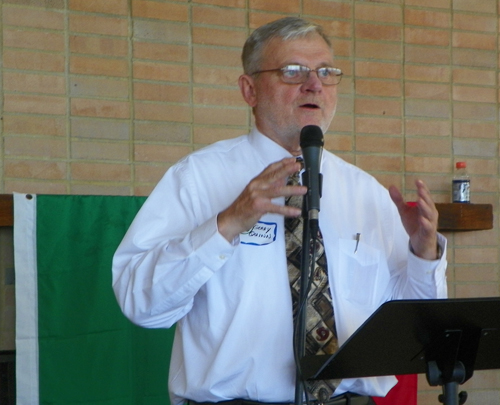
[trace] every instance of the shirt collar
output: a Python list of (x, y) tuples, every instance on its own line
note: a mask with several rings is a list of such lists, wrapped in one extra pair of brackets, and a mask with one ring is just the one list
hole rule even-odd
[(292, 155), (284, 148), (268, 137), (263, 134), (255, 127), (253, 127), (249, 135), (249, 142), (256, 151), (260, 161), (266, 166), (277, 161), (287, 157), (292, 157)]

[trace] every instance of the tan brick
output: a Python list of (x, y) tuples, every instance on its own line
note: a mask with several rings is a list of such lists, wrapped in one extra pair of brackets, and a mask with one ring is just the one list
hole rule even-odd
[(238, 79), (241, 74), (241, 68), (227, 68), (219, 67), (215, 68), (207, 67), (197, 67), (195, 66), (193, 70), (193, 82), (197, 84), (215, 85), (228, 86), (238, 86)]
[(451, 166), (450, 158), (444, 157), (431, 157), (417, 156), (413, 157), (408, 155), (405, 160), (405, 170), (409, 172), (432, 173), (448, 173)]
[(192, 28), (193, 34), (193, 44), (215, 45), (237, 47), (241, 49), (246, 39), (247, 35), (245, 31), (224, 29), (204, 27), (198, 27), (196, 26)]
[(64, 13), (58, 11), (23, 8), (4, 5), (2, 11), (2, 21), (5, 26), (11, 25), (53, 30), (63, 30), (65, 17)]
[(464, 86), (454, 85), (452, 91), (453, 96), (453, 100), (460, 101), (476, 102), (491, 103), (497, 103), (497, 90), (493, 88), (485, 88), (469, 86)]
[(4, 94), (4, 111), (11, 112), (34, 114), (65, 115), (66, 111), (67, 101), (64, 97), (53, 96), (31, 95), (9, 94)]
[(355, 129), (357, 133), (379, 134), (394, 135), (398, 135), (402, 133), (402, 128), (401, 121), (398, 119), (381, 118), (365, 117), (357, 117), (355, 120)]
[(107, 161), (128, 161), (130, 158), (130, 146), (128, 143), (116, 142), (106, 142), (91, 140), (74, 140), (71, 144), (71, 157), (74, 159)]
[(181, 82), (188, 83), (190, 74), (188, 66), (163, 63), (135, 61), (133, 64), (133, 76), (137, 79), (157, 80), (166, 81)]
[(249, 8), (254, 9), (266, 11), (270, 11), (283, 13), (287, 13), (291, 14), (300, 12), (300, 4), (299, 0), (289, 0), (285, 2), (279, 1), (257, 0), (249, 0)]
[(70, 59), (70, 72), (76, 74), (97, 75), (104, 76), (125, 77), (129, 76), (129, 67), (127, 59), (121, 59), (103, 58), (72, 55)]
[(450, 82), (450, 67), (432, 66), (422, 66), (406, 65), (405, 68), (405, 80), (412, 80), (432, 82)]
[(348, 39), (346, 40), (338, 39), (340, 38), (335, 38), (333, 41), (334, 56), (336, 60), (337, 57), (348, 58), (352, 57), (353, 50), (352, 41)]
[(4, 90), (11, 92), (43, 93), (48, 94), (64, 94), (66, 91), (66, 80), (64, 76), (60, 76), (40, 74), (30, 74), (14, 72), (4, 72)]
[(321, 0), (303, 0), (303, 13), (307, 15), (322, 16), (330, 17), (333, 16), (340, 19), (350, 19), (352, 14), (352, 6), (347, 3), (340, 3)]
[(451, 116), (451, 107), (449, 103), (445, 101), (435, 100), (413, 99), (405, 99), (405, 112), (407, 117), (426, 117), (436, 119), (449, 119)]
[(453, 29), (458, 30), (476, 31), (491, 32), (497, 32), (497, 24), (498, 22), (496, 16), (472, 15), (469, 13), (465, 14), (455, 13), (453, 15)]
[(451, 143), (449, 139), (441, 139), (431, 138), (425, 137), (427, 138), (407, 138), (405, 144), (405, 153), (409, 154), (418, 155), (447, 155), (451, 154)]
[(69, 9), (79, 11), (109, 14), (126, 15), (128, 14), (128, 0), (108, 0), (104, 1), (94, 0), (69, 0)]
[(402, 50), (400, 44), (384, 43), (379, 43), (368, 41), (356, 40), (355, 54), (357, 58), (368, 59), (372, 59), (393, 60), (400, 61), (402, 57)]
[(70, 52), (74, 53), (100, 55), (123, 57), (128, 55), (128, 44), (127, 40), (119, 38), (91, 37), (76, 35), (72, 35), (69, 39)]
[(452, 42), (454, 47), (465, 48), (469, 48), (483, 50), (493, 50), (497, 49), (497, 35), (488, 34), (457, 32), (456, 31), (452, 33)]
[(135, 17), (149, 18), (158, 19), (187, 22), (188, 18), (189, 10), (187, 5), (171, 3), (162, 3), (144, 0), (132, 0), (132, 16)]
[[(455, 270), (455, 277), (458, 282), (475, 282), (479, 281), (484, 282), (498, 282), (498, 273), (496, 269), (492, 266), (475, 266), (473, 267), (466, 266), (462, 267), (457, 267)], [(474, 234), (483, 234), (483, 232), (478, 232), (474, 232)], [(454, 236), (461, 236), (458, 233)], [(484, 232), (486, 234), (489, 232)]]
[(97, 76), (70, 76), (70, 94), (74, 97), (96, 97), (117, 98), (128, 99), (129, 95), (129, 81), (123, 78), (113, 78)]
[(134, 128), (134, 139), (138, 141), (147, 141), (161, 143), (161, 142), (174, 143), (183, 143), (187, 145), (191, 143), (191, 125), (184, 123), (160, 122), (148, 122), (136, 121)]
[(482, 0), (479, 2), (472, 2), (469, 0), (453, 0), (453, 11), (469, 11), (475, 13), (489, 13), (496, 14), (497, 10), (497, 0)]
[(134, 103), (135, 119), (138, 120), (143, 120), (183, 122), (191, 122), (191, 107), (181, 105), (165, 104), (161, 104), (146, 102), (141, 102), (137, 101)]
[(367, 39), (381, 41), (400, 41), (402, 37), (402, 29), (400, 26), (382, 25), (363, 23), (355, 23), (355, 34), (356, 38), (363, 39)]
[(354, 17), (356, 21), (363, 20), (389, 23), (392, 24), (402, 24), (402, 17), (400, 7), (395, 7), (387, 6), (387, 4), (359, 3), (355, 3), (355, 12)]
[(352, 38), (352, 29), (353, 25), (351, 21), (328, 20), (316, 18), (309, 18), (310, 21), (322, 26), (326, 35), (333, 38), (336, 45), (339, 38)]
[(402, 158), (400, 156), (396, 157), (389, 156), (371, 155), (358, 155), (356, 158), (356, 166), (366, 171), (380, 171), (399, 172), (402, 170), (403, 164)]
[(3, 30), (3, 43), (5, 47), (32, 49), (48, 51), (64, 51), (65, 44), (64, 43), (64, 35), (61, 33), (38, 31), (26, 31), (19, 29), (7, 28)]
[(337, 113), (329, 127), (328, 131), (330, 131), (336, 134), (339, 132), (347, 132), (351, 133), (353, 130), (354, 125), (352, 117), (352, 115), (343, 115), (339, 113)]
[(134, 98), (137, 100), (141, 100), (160, 101), (169, 102), (188, 103), (190, 100), (190, 87), (181, 85), (172, 85), (153, 83), (146, 83), (134, 82)]
[(433, 8), (448, 9), (452, 6), (451, 5), (453, 0), (405, 0), (405, 5), (408, 6), (413, 6)]
[(478, 120), (493, 121), (497, 119), (498, 109), (495, 104), (458, 102), (453, 103), (453, 115), (454, 119), (474, 120)]
[(16, 135), (17, 136), (8, 136), (4, 137), (5, 153), (7, 156), (14, 157), (38, 157), (58, 159), (67, 157), (66, 142), (65, 138), (55, 137), (32, 137)]
[(101, 100), (95, 99), (73, 98), (71, 100), (71, 115), (76, 116), (101, 117), (106, 118), (129, 118), (130, 112), (130, 106), (129, 102), (125, 101)]
[(218, 8), (203, 6), (193, 6), (192, 9), (193, 23), (198, 24), (204, 24), (224, 26), (235, 27), (245, 27), (246, 23), (246, 13), (244, 10), (232, 8)]
[(491, 86), (496, 86), (497, 71), (491, 70), (488, 71), (484, 70), (464, 68), (454, 68), (452, 72), (452, 77), (453, 83), (469, 84)]
[(166, 44), (138, 41), (134, 41), (133, 46), (133, 52), (134, 58), (155, 60), (159, 61), (182, 62), (189, 62), (189, 48), (185, 45)]
[(129, 164), (102, 163), (92, 162), (73, 162), (71, 165), (71, 171), (72, 179), (77, 180), (85, 180), (97, 182), (100, 181), (129, 181), (131, 177), (131, 168)]
[(128, 120), (118, 120), (97, 118), (79, 117), (71, 117), (71, 131), (72, 139), (81, 138), (124, 140), (129, 140), (131, 130)]
[(246, 105), (241, 96), (240, 92), (235, 89), (225, 89), (202, 87), (195, 87), (193, 90), (193, 103), (196, 104), (206, 105), (233, 106), (240, 106), (242, 107)]
[(288, 14), (279, 13), (274, 13), (258, 11), (249, 11), (249, 18), (248, 16), (249, 24), (250, 29), (254, 29), (275, 20), (288, 16)]
[(246, 0), (194, 0), (193, 3), (204, 4), (217, 5), (227, 7), (245, 8), (246, 4)]
[(95, 34), (121, 36), (128, 36), (128, 32), (129, 28), (127, 19), (105, 16), (98, 16), (83, 14), (70, 14), (69, 19), (69, 26), (70, 32), (75, 32)]
[(38, 7), (44, 7), (50, 9), (65, 9), (65, 0), (3, 0), (3, 3), (7, 4), (7, 3), (11, 4)]
[(193, 106), (194, 123), (197, 124), (213, 125), (214, 124), (235, 126), (236, 125), (243, 125), (248, 122), (249, 110), (245, 108), (232, 108), (230, 111), (226, 108), (206, 106)]
[(449, 100), (450, 96), (449, 89), (449, 85), (445, 84), (427, 83), (419, 83), (405, 82), (405, 96), (409, 98), (421, 98), (439, 100)]
[(442, 12), (426, 10), (420, 10), (405, 8), (404, 13), (404, 23), (407, 25), (413, 25), (430, 27), (439, 28), (450, 28), (451, 24), (451, 12)]
[(39, 179), (52, 180), (62, 180), (66, 178), (67, 172), (67, 164), (63, 162), (55, 162), (35, 160), (5, 160), (4, 175), (9, 178)]
[(445, 52), (440, 48), (430, 48), (426, 46), (412, 45), (404, 45), (405, 53), (404, 55), (406, 63), (418, 63), (438, 65), (449, 65), (451, 60), (450, 52)]
[(162, 164), (156, 163), (154, 164), (139, 164), (135, 165), (135, 181), (142, 183), (149, 183), (154, 184), (158, 183), (168, 169), (168, 164)]
[(482, 50), (468, 49), (455, 48), (453, 51), (453, 64), (457, 66), (464, 66), (483, 67), (489, 69), (497, 63), (497, 58), (498, 56), (496, 52), (486, 51)]
[(348, 152), (353, 150), (353, 137), (349, 135), (329, 134), (325, 134), (325, 139), (324, 148), (335, 153), (341, 151)]
[(3, 54), (3, 64), (5, 68), (24, 70), (34, 70), (52, 72), (64, 72), (65, 68), (65, 58), (63, 54), (46, 53), (28, 50), (14, 50), (4, 49)]
[(382, 116), (395, 116), (400, 117), (402, 114), (402, 101), (396, 100), (385, 99), (378, 102), (374, 103), (372, 98), (356, 98), (354, 108), (355, 115), (356, 114), (377, 115)]
[(401, 79), (401, 67), (399, 64), (391, 63), (376, 62), (362, 61), (356, 61), (355, 64), (355, 73), (356, 77), (384, 78), (385, 79)]
[(66, 136), (66, 119), (63, 117), (41, 116), (17, 115), (4, 115), (3, 122), (3, 130), (4, 134), (17, 134), (21, 135), (25, 134), (36, 135), (43, 135)]
[(5, 184), (5, 193), (11, 193), (15, 192), (19, 193), (44, 194), (67, 194), (68, 192), (67, 186), (65, 182), (61, 181), (45, 181), (37, 179), (36, 180), (26, 179), (27, 180), (17, 179), (12, 180), (7, 178), (4, 182)]
[(417, 135), (418, 136), (422, 135), (441, 136), (449, 136), (451, 133), (451, 122), (446, 120), (431, 120), (433, 121), (414, 119), (406, 119), (405, 124), (405, 131), (407, 136)]
[(434, 46), (449, 46), (450, 42), (450, 35), (448, 31), (442, 30), (431, 29), (423, 28), (405, 27), (404, 31), (405, 33), (405, 43), (408, 44), (429, 45)]
[(182, 23), (163, 20), (137, 19), (134, 22), (134, 31), (133, 29), (134, 39), (158, 41), (159, 42), (176, 44), (181, 45), (189, 45), (191, 42), (191, 35), (190, 26), (186, 23)]
[(239, 129), (219, 127), (202, 127), (198, 126), (194, 128), (193, 135), (193, 142), (197, 144), (211, 144), (224, 139), (231, 139), (242, 135), (242, 131)]
[(397, 154), (401, 154), (403, 147), (402, 138), (400, 137), (381, 136), (361, 135), (356, 135), (356, 141), (355, 147), (356, 151), (362, 152), (379, 153), (385, 153), (389, 154), (393, 153)]
[(497, 125), (493, 122), (467, 122), (455, 121), (453, 127), (453, 136), (459, 138), (457, 137), (465, 138), (463, 137), (486, 138), (496, 138), (498, 133)]
[(356, 94), (366, 96), (391, 97), (402, 97), (402, 87), (401, 82), (392, 81), (384, 80), (380, 80), (360, 79), (356, 81)]
[[(72, 182), (70, 190), (71, 194), (78, 195), (105, 195), (118, 196), (122, 195), (125, 196), (132, 195), (131, 191), (132, 187), (130, 186), (128, 180), (124, 182), (115, 182), (116, 184), (111, 183), (97, 184), (88, 183), (80, 182)], [(141, 195), (139, 194), (133, 194), (134, 195)]]
[(134, 151), (134, 160), (141, 162), (175, 162), (179, 160), (183, 157), (190, 153), (192, 150), (190, 147), (182, 146), (150, 144), (136, 144)]

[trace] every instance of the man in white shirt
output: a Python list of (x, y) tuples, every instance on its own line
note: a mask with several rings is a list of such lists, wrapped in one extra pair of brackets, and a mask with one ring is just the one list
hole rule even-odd
[[(295, 372), (292, 337), (293, 333), (292, 304), (285, 251), (284, 218), (301, 216), (300, 209), (284, 205), (284, 197), (306, 194), (306, 186), (286, 186), (286, 179), (301, 168), (294, 158), (302, 153), (299, 141), (301, 129), (307, 125), (316, 125), (326, 132), (335, 113), (340, 70), (335, 68), (332, 47), (320, 27), (298, 18), (285, 18), (256, 29), (246, 43), (242, 54), (244, 73), (238, 80), (242, 95), (255, 114), (255, 125), (250, 134), (217, 143), (187, 156), (167, 171), (138, 214), (117, 251), (113, 263), (113, 288), (124, 314), (133, 322), (148, 328), (167, 328), (177, 324), (169, 377), (172, 405), (240, 400), (273, 404), (294, 402)], [(387, 191), (371, 176), (325, 150), (322, 156), (323, 191), (319, 221), (324, 241), (339, 344), (343, 343), (381, 304), (391, 299), (446, 298), (446, 239), (437, 232), (438, 214), (426, 185), (418, 180), (416, 206), (408, 206), (395, 186)], [(334, 393), (336, 404), (347, 403), (342, 394), (350, 392), (365, 396), (384, 396), (396, 382), (395, 377), (371, 377), (358, 379), (344, 379)]]

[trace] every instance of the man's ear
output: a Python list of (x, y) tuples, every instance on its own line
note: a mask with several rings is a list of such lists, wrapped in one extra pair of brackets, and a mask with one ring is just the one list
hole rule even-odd
[(256, 92), (254, 80), (252, 76), (244, 74), (239, 77), (238, 83), (243, 97), (247, 104), (252, 108), (256, 106), (257, 102)]

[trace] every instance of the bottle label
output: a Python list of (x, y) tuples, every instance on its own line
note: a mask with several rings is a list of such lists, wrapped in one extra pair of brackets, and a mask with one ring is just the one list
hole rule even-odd
[(452, 194), (453, 202), (466, 203), (470, 203), (470, 180), (453, 180), (452, 189)]

